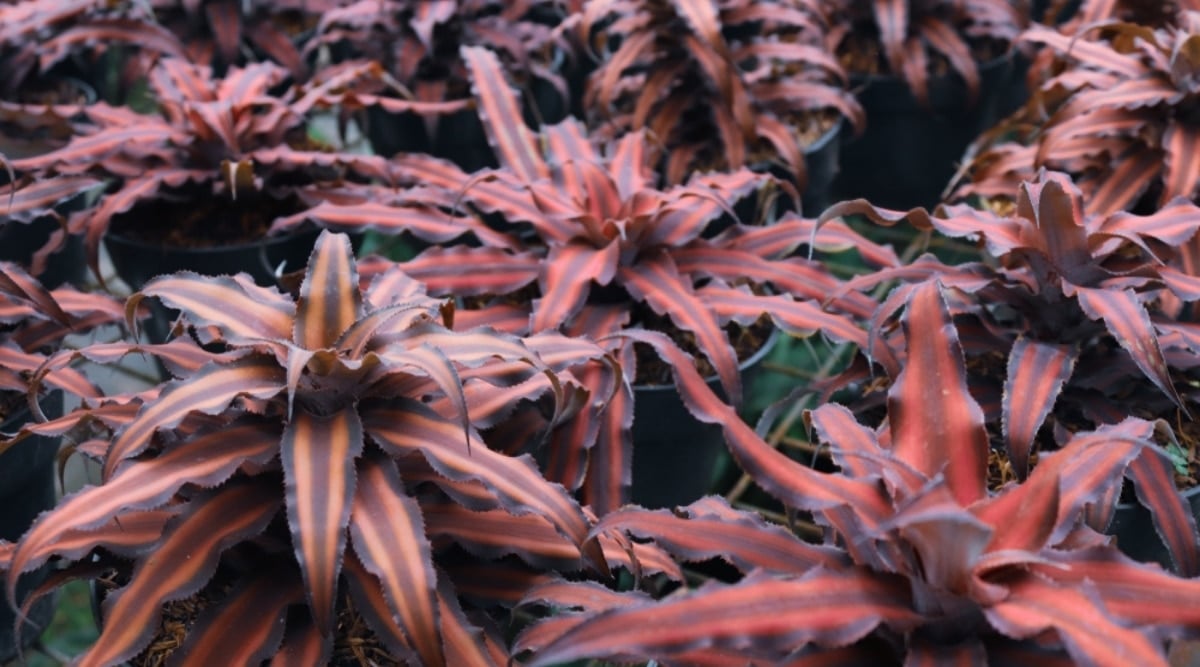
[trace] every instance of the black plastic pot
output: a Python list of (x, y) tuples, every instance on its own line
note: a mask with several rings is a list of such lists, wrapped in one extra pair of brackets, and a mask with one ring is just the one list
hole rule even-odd
[[(45, 245), (53, 233), (61, 228), (57, 220), (48, 215), (26, 223), (10, 222), (0, 225), (0, 260), (17, 262), (27, 269), (35, 252)], [(48, 256), (45, 270), (35, 275), (47, 289), (53, 289), (65, 283), (80, 283), (85, 276), (87, 265), (85, 260), (82, 239), (74, 235), (67, 238), (60, 250)], [(60, 214), (67, 214), (64, 206)]]
[[(1149, 510), (1139, 504), (1120, 503), (1117, 507), (1112, 521), (1107, 532), (1117, 537), (1117, 545), (1123, 553), (1139, 561), (1158, 563), (1168, 570), (1172, 569), (1172, 561), (1167, 548), (1157, 533)], [(1194, 487), (1182, 492), (1191, 507), (1193, 515), (1200, 521), (1200, 487)]]
[(981, 84), (979, 97), (974, 106), (969, 106), (966, 85), (959, 75), (953, 73), (929, 79), (929, 108), (920, 106), (903, 78), (888, 75), (852, 78), (852, 88), (861, 89), (857, 96), (867, 113), (867, 128), (861, 137), (849, 138), (841, 148), (840, 171), (833, 188), (836, 201), (864, 197), (877, 206), (899, 209), (921, 206), (932, 207), (940, 201), (942, 191), (955, 172), (966, 148), (977, 135), (996, 121), (997, 102), (1010, 81), (1012, 55), (1006, 55), (980, 65)]
[[(838, 171), (842, 129), (846, 126), (844, 119), (839, 117), (837, 123), (803, 150), (808, 179), (805, 189), (801, 194), (801, 211), (805, 217), (816, 217), (832, 203), (832, 185)], [(789, 195), (779, 193), (770, 206), (770, 211), (758, 211), (759, 202), (756, 197), (747, 197), (736, 203), (732, 209), (743, 224), (750, 224), (760, 220), (773, 221), (786, 212), (796, 210)], [(782, 181), (793, 182), (793, 173), (779, 164), (771, 163), (753, 167), (753, 171), (769, 173)], [(733, 221), (724, 222), (718, 219), (709, 225), (705, 233), (706, 237), (714, 236), (728, 227)]]
[[(40, 513), (54, 507), (56, 501), (55, 464), (59, 441), (42, 435), (21, 441), (0, 456), (0, 527), (0, 539), (14, 541), (21, 537)], [(50, 622), (55, 604), (53, 596), (46, 596), (34, 604), (28, 616), (29, 622), (21, 627), (19, 642), (13, 631), (16, 615), (6, 601), (0, 603), (0, 665), (17, 657), (18, 645), (23, 649), (31, 645)], [(17, 587), (17, 601), (20, 605), (27, 595), (44, 580), (49, 570), (47, 566), (21, 577)], [(31, 419), (27, 405), (23, 407), (0, 425), (0, 432), (11, 434)], [(41, 409), (51, 418), (62, 414), (62, 394), (56, 391), (41, 400)]]
[[(685, 407), (676, 389), (673, 385), (639, 385), (634, 387), (634, 418), (632, 430), (633, 447), (631, 499), (635, 504), (650, 508), (672, 507), (693, 502), (710, 491), (717, 463), (726, 446), (721, 426), (699, 422)], [(762, 361), (774, 346), (780, 334), (777, 329), (759, 350), (740, 365), (743, 386), (750, 386)], [(718, 378), (708, 379), (708, 386), (723, 396)]]

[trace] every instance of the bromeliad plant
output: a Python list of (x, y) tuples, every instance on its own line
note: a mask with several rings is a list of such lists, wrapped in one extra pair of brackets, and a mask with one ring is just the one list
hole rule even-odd
[[(659, 190), (643, 134), (632, 133), (600, 152), (573, 119), (545, 129), (537, 137), (525, 127), (493, 55), (482, 49), (466, 49), (463, 54), (472, 69), (477, 101), (502, 168), (470, 177), (446, 162), (414, 156), (395, 161), (400, 176), (432, 186), (409, 191), (408, 202), (389, 206), (326, 202), (279, 224), (297, 224), (309, 219), (348, 230), (371, 229), (433, 234), (430, 219), (459, 234), (474, 233), (480, 244), (430, 248), (401, 266), (435, 293), (469, 299), (482, 307), (458, 313), (470, 325), (485, 323), (520, 334), (557, 330), (598, 340), (607, 337), (622, 361), (627, 383), (605, 412), (604, 428), (578, 421), (579, 436), (563, 431), (561, 446), (552, 446), (551, 476), (574, 490), (587, 479), (587, 502), (601, 514), (626, 500), (633, 412), (631, 385), (669, 383), (670, 371), (654, 354), (637, 362), (632, 343), (622, 332), (642, 327), (666, 330), (704, 361), (735, 405), (741, 400), (741, 383), (733, 336), (755, 335), (751, 326), (764, 317), (791, 335), (806, 336), (820, 329), (835, 339), (865, 342), (865, 333), (842, 313), (868, 316), (875, 303), (861, 293), (820, 305), (841, 283), (818, 262), (787, 254), (808, 241), (821, 251), (857, 248), (871, 266), (892, 266), (898, 263), (890, 248), (877, 247), (842, 224), (823, 228), (813, 241), (813, 221), (790, 216), (767, 228), (730, 223), (729, 205), (771, 181), (747, 170), (695, 175), (687, 184)], [(485, 213), (498, 215), (512, 232), (480, 235), (444, 210), (456, 208), (460, 200)], [(611, 465), (587, 466), (587, 451)]]
[(1082, 26), (1076, 35), (1034, 25), (1021, 39), (1025, 42), (1041, 46), (1058, 60), (1049, 70), (1021, 120), (1029, 121), (1017, 142), (1003, 142), (980, 153), (971, 166), (972, 182), (959, 189), (959, 196), (1002, 197), (1043, 167), (1070, 173), (1087, 196), (1087, 213), (1103, 215), (1150, 206), (1163, 206), (1176, 197), (1194, 198), (1200, 185), (1200, 166), (1191, 158), (1200, 148), (1200, 122), (1195, 111), (1200, 101), (1200, 59), (1196, 48), (1200, 43), (1200, 11), (1182, 11), (1171, 21), (1154, 29), (1135, 23), (1105, 22), (1101, 28)]
[(993, 57), (1001, 56), (1012, 46), (1029, 17), (1018, 8), (1020, 4), (1002, 0), (819, 0), (827, 13), (831, 25), (829, 38), (833, 48), (849, 72), (859, 75), (888, 74), (905, 79), (917, 102), (928, 106), (930, 77), (942, 72), (955, 72), (965, 81), (970, 101), (979, 95), (981, 83), (979, 63)]
[[(393, 657), (422, 664), (503, 664), (502, 650), (470, 620), (457, 599), (456, 580), (465, 579), (468, 590), (501, 589), (512, 600), (549, 569), (603, 573), (641, 561), (678, 579), (677, 569), (651, 548), (626, 549), (588, 537), (592, 520), (561, 486), (544, 481), (531, 459), (497, 453), (480, 434), (526, 403), (537, 402), (553, 423), (601, 396), (588, 397), (564, 366), (611, 365), (604, 351), (591, 343), (548, 334), (522, 340), (486, 330), (451, 331), (452, 304), (428, 296), (400, 270), (384, 271), (362, 292), (350, 243), (344, 235), (321, 233), (296, 298), (255, 284), (245, 275), (209, 278), (186, 273), (158, 277), (129, 300), (129, 313), (145, 298), (156, 298), (181, 311), (187, 333), (166, 345), (96, 344), (46, 363), (49, 371), (78, 356), (106, 363), (132, 351), (159, 355), (179, 377), (140, 395), (77, 411), (45, 427), (87, 433), (107, 424), (116, 432), (94, 436), (79, 447), (102, 460), (102, 483), (68, 497), (0, 555), (11, 595), (19, 576), (54, 558), (69, 564), (41, 590), (115, 567), (117, 587), (104, 597), (102, 634), (78, 664), (113, 665), (142, 653), (164, 618), (178, 618), (177, 603), (202, 608), (177, 653), (183, 664), (256, 663), (273, 655), (326, 665), (334, 648), (334, 629), (341, 618), (360, 618)], [(481, 558), (474, 569), (458, 547)]]
[[(847, 281), (848, 288), (866, 290), (892, 278), (907, 282), (936, 278), (954, 291), (949, 304), (963, 338), (972, 391), (982, 405), (994, 441), (1003, 449), (1017, 479), (1027, 477), (1036, 450), (1043, 454), (1065, 446), (1071, 432), (1118, 423), (1129, 415), (1162, 419), (1175, 425), (1170, 441), (1160, 443), (1177, 456), (1173, 465), (1149, 449), (1132, 461), (1128, 470), (1140, 502), (1152, 511), (1157, 528), (1181, 572), (1194, 575), (1200, 565), (1197, 533), (1188, 508), (1178, 497), (1175, 480), (1194, 487), (1196, 470), (1185, 454), (1195, 440), (1190, 417), (1197, 405), (1197, 328), (1192, 305), (1200, 296), (1195, 249), (1200, 228), (1200, 209), (1182, 198), (1149, 217), (1120, 213), (1109, 216), (1086, 216), (1083, 196), (1065, 174), (1050, 172), (1020, 187), (1014, 212), (1006, 217), (964, 206), (949, 206), (932, 217), (919, 208), (905, 213), (878, 209), (861, 200), (831, 206), (826, 216), (861, 214), (887, 226), (905, 220), (950, 237), (978, 239), (990, 260), (948, 267), (928, 255), (910, 266), (883, 270)], [(864, 354), (891, 378), (898, 377), (909, 363), (877, 342), (895, 334), (882, 325), (900, 306), (908, 286), (894, 293), (871, 321), (877, 341)], [(1106, 529), (1112, 517), (1111, 507), (1103, 506), (1089, 519), (1097, 529)], [(846, 377), (864, 376), (865, 365)]]
[(879, 427), (864, 426), (843, 405), (825, 404), (805, 416), (841, 471), (825, 474), (788, 458), (762, 441), (723, 404), (699, 394), (693, 397), (709, 420), (724, 425), (734, 451), (755, 480), (792, 510), (809, 512), (826, 531), (824, 545), (805, 544), (786, 529), (709, 497), (675, 513), (629, 508), (604, 517), (592, 533), (612, 532), (655, 543), (686, 562), (722, 558), (742, 573), (734, 582), (714, 582), (655, 601), (644, 595), (606, 591), (592, 585), (554, 583), (535, 590), (526, 602), (560, 611), (518, 637), (515, 651), (533, 650), (529, 666), (558, 664), (577, 659), (651, 660), (682, 664), (896, 665), (973, 664), (1004, 665), (1167, 665), (1164, 642), (1200, 630), (1200, 582), (1126, 559), (1106, 538), (1079, 522), (1089, 504), (1110, 502), (1123, 470), (1144, 453), (1158, 454), (1153, 433), (1163, 425), (1132, 418), (1072, 437), (1059, 452), (1044, 456), (1027, 480), (990, 491), (987, 482), (989, 440), (983, 411), (970, 394), (962, 347), (952, 314), (953, 291), (933, 278), (904, 291), (902, 324), (907, 364), (887, 391), (887, 417)]
[(580, 31), (602, 47), (602, 59), (590, 77), (585, 101), (590, 123), (610, 139), (643, 129), (666, 150), (664, 173), (669, 183), (683, 183), (695, 170), (735, 170), (746, 166), (781, 165), (802, 190), (807, 179), (803, 150), (845, 117), (858, 132), (864, 123), (864, 111), (847, 89), (843, 69), (824, 46), (827, 28), (815, 2), (786, 0), (769, 2), (694, 0), (672, 2), (665, 0), (613, 1), (587, 3), (580, 18)]
[(335, 53), (380, 63), (389, 75), (395, 97), (426, 105), (423, 115), (430, 140), (436, 137), (440, 114), (463, 110), (470, 95), (467, 67), (459, 52), (462, 47), (486, 47), (502, 60), (506, 73), (528, 91), (539, 81), (564, 102), (568, 96), (567, 84), (559, 69), (563, 60), (574, 57), (569, 42), (554, 29), (562, 16), (556, 0), (520, 0), (512, 3), (493, 0), (361, 0), (325, 13), (305, 49), (309, 53), (328, 45)]
[(85, 107), (77, 135), (65, 147), (43, 154), (13, 161), (13, 166), (42, 180), (57, 178), (76, 180), (81, 174), (108, 180), (109, 191), (91, 207), (70, 216), (68, 232), (84, 236), (90, 263), (96, 272), (99, 241), (114, 221), (121, 221), (144, 238), (167, 245), (190, 246), (247, 242), (262, 239), (275, 216), (294, 213), (320, 194), (321, 187), (340, 184), (344, 178), (386, 177), (383, 158), (333, 150), (307, 136), (307, 124), (316, 110), (339, 104), (369, 104), (375, 98), (358, 90), (377, 77), (378, 69), (358, 62), (330, 70), (308, 84), (280, 89), (288, 74), (280, 67), (269, 62), (231, 69), (224, 78), (214, 78), (210, 68), (167, 57), (150, 72), (150, 83), (158, 108), (150, 114), (98, 103)]

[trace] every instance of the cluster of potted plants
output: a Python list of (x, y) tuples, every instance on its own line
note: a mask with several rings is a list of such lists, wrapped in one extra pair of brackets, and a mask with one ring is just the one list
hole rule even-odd
[[(0, 572), (5, 578), (0, 661), (22, 652), (45, 625), (55, 590), (73, 579), (91, 581), (100, 635), (78, 664), (551, 665), (586, 659), (673, 664), (1164, 664), (1200, 633), (1200, 427), (1200, 219), (1195, 114), (1200, 8), (1093, 0), (1034, 8), (1006, 0), (532, 0), (22, 1), (0, 4), (0, 143), (4, 233), (40, 228), (0, 269), (0, 497), (29, 504), (0, 523)], [(162, 379), (135, 391), (100, 390), (80, 368), (120, 363), (131, 354), (155, 360)], [(96, 462), (96, 482), (57, 498), (52, 468), (72, 455)], [(754, 374), (778, 346), (800, 381), (766, 400)], [(749, 396), (770, 406), (755, 426), (747, 421)], [(122, 332), (117, 340), (77, 337), (101, 325)], [(106, 256), (131, 295), (101, 272)]]

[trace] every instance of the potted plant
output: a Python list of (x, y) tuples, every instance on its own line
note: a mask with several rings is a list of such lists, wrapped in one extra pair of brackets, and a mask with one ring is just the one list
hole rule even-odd
[(701, 2), (675, 3), (648, 0), (628, 3), (600, 2), (586, 4), (579, 29), (591, 42), (601, 46), (600, 62), (589, 78), (584, 107), (588, 124), (610, 140), (641, 129), (664, 147), (664, 175), (670, 184), (684, 183), (688, 174), (700, 171), (774, 167), (803, 193), (801, 201), (807, 214), (816, 215), (830, 203), (828, 189), (838, 168), (838, 135), (845, 119), (858, 134), (863, 128), (863, 110), (845, 87), (845, 72), (825, 46), (827, 26), (816, 2)]
[[(49, 291), (16, 264), (0, 261), (0, 435), (2, 439), (34, 423), (61, 415), (64, 394), (92, 400), (100, 396), (95, 386), (76, 369), (64, 366), (45, 375), (44, 382), (33, 384), (30, 380), (46, 360), (63, 346), (65, 336), (121, 320), (121, 306), (103, 295), (85, 294), (69, 287)], [(0, 540), (14, 540), (26, 530), (38, 514), (53, 507), (57, 497), (54, 471), (59, 448), (59, 439), (43, 436), (29, 439), (13, 448), (0, 447), (0, 501), (6, 509), (0, 517)], [(47, 599), (30, 613), (27, 623), (18, 623), (9, 605), (0, 605), (0, 661), (10, 661), (46, 627), (54, 610)], [(44, 568), (26, 579), (11, 593), (13, 598), (23, 603), (48, 570)]]
[(808, 544), (783, 527), (709, 497), (674, 513), (631, 508), (608, 515), (593, 530), (653, 541), (685, 562), (720, 557), (733, 567), (727, 581), (716, 580), (655, 600), (639, 591), (595, 593), (596, 586), (560, 584), (534, 590), (526, 603), (557, 611), (519, 636), (513, 652), (533, 651), (526, 665), (552, 665), (587, 657), (694, 664), (1018, 664), (1166, 665), (1166, 641), (1190, 635), (1200, 624), (1200, 583), (1130, 560), (1080, 520), (1089, 504), (1109, 502), (1122, 470), (1142, 451), (1155, 451), (1155, 423), (1132, 418), (1073, 436), (1060, 452), (1045, 456), (1025, 481), (988, 489), (988, 441), (983, 410), (968, 391), (967, 370), (952, 313), (952, 294), (935, 277), (906, 290), (901, 320), (907, 365), (887, 390), (886, 419), (877, 427), (861, 424), (845, 406), (827, 403), (805, 416), (839, 470), (820, 473), (768, 446), (721, 401), (696, 393), (710, 420), (721, 423), (754, 478), (793, 512), (809, 512), (825, 536), (820, 544)]
[(294, 214), (322, 196), (322, 188), (350, 179), (385, 176), (382, 158), (335, 149), (310, 137), (307, 124), (316, 110), (337, 104), (371, 99), (369, 95), (357, 95), (358, 83), (375, 78), (377, 70), (360, 62), (328, 71), (303, 86), (284, 86), (287, 71), (271, 63), (257, 63), (244, 68), (231, 68), (224, 78), (214, 78), (210, 67), (165, 57), (148, 74), (157, 107), (151, 114), (99, 103), (84, 107), (77, 135), (61, 149), (12, 161), (15, 168), (41, 179), (93, 176), (107, 180), (107, 191), (91, 206), (70, 216), (67, 232), (84, 237), (89, 265), (96, 274), (100, 240), (105, 238), (119, 275), (135, 289), (159, 273), (184, 270), (218, 273), (250, 271), (260, 283), (270, 282), (281, 261), (295, 270), (306, 258), (316, 234), (268, 239), (266, 234), (274, 218)]
[[(947, 207), (932, 216), (921, 209), (905, 212), (881, 210), (863, 201), (845, 202), (828, 210), (830, 218), (858, 213), (887, 226), (903, 220), (950, 237), (976, 239), (986, 253), (982, 261), (947, 265), (929, 256), (906, 268), (881, 270), (847, 281), (848, 290), (869, 290), (879, 283), (899, 278), (903, 284), (873, 318), (872, 329), (881, 329), (912, 282), (936, 278), (954, 293), (950, 308), (963, 335), (970, 387), (986, 414), (988, 427), (1009, 472), (1018, 481), (1029, 475), (1036, 457), (1063, 447), (1073, 433), (1120, 422), (1130, 416), (1164, 420), (1171, 435), (1152, 453), (1148, 452), (1129, 464), (1132, 492), (1121, 497), (1151, 509), (1153, 531), (1118, 536), (1118, 544), (1138, 556), (1161, 561), (1192, 577), (1200, 566), (1200, 544), (1193, 515), (1200, 505), (1190, 444), (1193, 440), (1189, 416), (1196, 408), (1195, 236), (1200, 229), (1200, 208), (1181, 198), (1149, 217), (1130, 214), (1086, 215), (1086, 198), (1064, 173), (1046, 172), (1019, 187), (1013, 212), (1004, 216), (962, 205)], [(909, 363), (879, 345), (863, 351), (888, 378), (896, 378)], [(1110, 506), (1088, 516), (1095, 529), (1105, 530), (1115, 521)], [(879, 404), (878, 391), (863, 390), (863, 404)], [(885, 331), (875, 337), (879, 342), (893, 335)], [(1127, 515), (1119, 523), (1128, 526), (1135, 522)], [(1120, 512), (1135, 513), (1132, 503)]]
[(987, 198), (1008, 195), (1043, 167), (1071, 174), (1086, 196), (1087, 213), (1105, 215), (1126, 209), (1147, 213), (1179, 196), (1194, 198), (1200, 179), (1200, 167), (1189, 159), (1200, 144), (1192, 114), (1197, 98), (1194, 80), (1200, 64), (1189, 59), (1187, 48), (1200, 32), (1200, 14), (1186, 11), (1154, 29), (1134, 23), (1106, 22), (1103, 30), (1059, 31), (1042, 26), (1031, 26), (1021, 41), (1041, 46), (1050, 62), (1042, 64), (1038, 94), (1015, 122), (1020, 124), (1015, 140), (998, 142), (979, 153), (970, 166), (971, 182), (957, 189), (957, 197), (973, 195)]
[(416, 104), (409, 110), (375, 106), (367, 111), (367, 132), (376, 153), (388, 156), (401, 152), (424, 152), (452, 160), (468, 172), (495, 165), (476, 114), (466, 107), (470, 95), (465, 64), (459, 56), (463, 46), (489, 47), (500, 57), (510, 77), (529, 92), (526, 116), (537, 121), (555, 121), (564, 117), (568, 95), (567, 84), (559, 68), (563, 61), (573, 56), (569, 42), (554, 30), (561, 16), (554, 0), (524, 0), (520, 2), (499, 2), (495, 0), (459, 0), (432, 2), (405, 0), (361, 0), (324, 14), (306, 48), (309, 52), (324, 46), (332, 47), (336, 55), (352, 58), (365, 58), (381, 64), (390, 76), (391, 96)]
[[(735, 405), (741, 401), (740, 365), (761, 355), (775, 325), (791, 335), (806, 336), (820, 328), (833, 338), (865, 341), (865, 334), (842, 313), (866, 317), (875, 305), (865, 294), (824, 302), (841, 283), (816, 261), (788, 255), (806, 241), (818, 250), (842, 250), (856, 246), (871, 266), (895, 265), (892, 250), (870, 243), (845, 226), (829, 227), (812, 239), (813, 221), (790, 215), (769, 228), (734, 224), (730, 205), (767, 184), (772, 178), (745, 170), (695, 175), (687, 184), (660, 189), (653, 171), (655, 160), (642, 133), (631, 133), (602, 151), (592, 144), (580, 124), (572, 119), (533, 134), (521, 123), (518, 107), (493, 55), (483, 48), (464, 49), (487, 132), (502, 166), (470, 177), (447, 162), (412, 155), (395, 160), (396, 178), (425, 184), (388, 206), (327, 201), (278, 224), (291, 226), (309, 220), (348, 230), (424, 230), (413, 223), (423, 216), (441, 219), (441, 228), (475, 236), (476, 245), (433, 246), (401, 265), (435, 294), (457, 296), (474, 305), (457, 316), (467, 326), (487, 324), (519, 334), (557, 330), (610, 342), (627, 373), (618, 399), (609, 403), (602, 425), (577, 422), (578, 435), (564, 430), (549, 445), (548, 475), (572, 489), (584, 486), (587, 503), (601, 515), (627, 502), (632, 478), (635, 501), (656, 504), (687, 502), (707, 490), (714, 460), (723, 447), (719, 433), (707, 428), (683, 437), (678, 429), (697, 428), (673, 390), (645, 389), (660, 398), (635, 398), (634, 385), (670, 385), (672, 368), (656, 355), (639, 355), (623, 331), (645, 327), (670, 331), (676, 343), (696, 355), (704, 371)], [(478, 223), (468, 227), (460, 202), (499, 219), (492, 229)], [(648, 447), (665, 450), (659, 465), (640, 469), (630, 458)], [(635, 420), (635, 403), (661, 399), (653, 420)], [(695, 472), (674, 476), (681, 486), (674, 491), (661, 475), (662, 466), (686, 466)], [(635, 444), (640, 429), (654, 429), (656, 421), (672, 425), (645, 445)]]
[[(247, 276), (205, 277), (186, 273), (157, 277), (126, 304), (130, 313), (143, 298), (159, 298), (182, 311), (187, 333), (163, 345), (98, 344), (52, 359), (43, 368), (52, 371), (76, 356), (106, 362), (136, 351), (163, 357), (178, 376), (136, 396), (111, 396), (100, 406), (78, 410), (45, 427), (76, 431), (97, 424), (79, 450), (101, 460), (102, 482), (71, 495), (0, 555), (10, 594), (21, 575), (56, 557), (68, 565), (44, 589), (74, 577), (103, 578), (102, 633), (79, 664), (98, 665), (161, 660), (170, 647), (186, 665), (288, 659), (308, 664), (369, 664), (380, 655), (427, 664), (503, 664), (503, 643), (483, 612), (495, 599), (470, 606), (458, 599), (488, 578), (511, 598), (552, 572), (606, 575), (612, 568), (661, 563), (668, 577), (680, 575), (653, 547), (628, 550), (614, 541), (586, 538), (593, 520), (562, 487), (544, 480), (528, 456), (514, 457), (490, 449), (486, 431), (522, 405), (542, 398), (554, 422), (589, 404), (577, 381), (561, 369), (591, 360), (611, 368), (600, 347), (555, 335), (525, 340), (482, 329), (459, 332), (448, 329), (454, 305), (425, 296), (419, 285), (397, 269), (381, 273), (362, 291), (348, 237), (322, 232), (295, 296), (257, 285)], [(497, 534), (507, 538), (502, 548), (491, 547)], [(478, 531), (482, 519), (497, 532)], [(367, 653), (356, 661), (353, 646)]]
[(843, 147), (842, 170), (834, 186), (835, 200), (863, 197), (881, 206), (900, 208), (935, 205), (955, 170), (955, 163), (976, 135), (993, 123), (997, 97), (1009, 77), (1011, 47), (1028, 19), (1027, 9), (1006, 0), (882, 0), (821, 0), (831, 23), (829, 42), (851, 78), (867, 116), (865, 134)]

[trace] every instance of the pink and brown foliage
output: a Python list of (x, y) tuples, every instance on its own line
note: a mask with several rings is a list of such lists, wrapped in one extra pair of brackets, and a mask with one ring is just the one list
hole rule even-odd
[[(388, 210), (373, 203), (327, 202), (277, 224), (291, 225), (310, 220), (348, 230), (393, 228), (436, 241), (451, 235), (473, 233), (479, 245), (433, 246), (402, 266), (433, 293), (483, 300), (485, 307), (458, 313), (468, 324), (491, 324), (521, 334), (553, 330), (607, 340), (625, 368), (626, 387), (605, 413), (605, 424), (577, 425), (584, 438), (563, 432), (551, 465), (551, 477), (574, 489), (586, 482), (589, 503), (601, 514), (620, 505), (627, 493), (632, 405), (630, 385), (638, 381), (632, 341), (620, 335), (631, 327), (657, 326), (689, 336), (735, 405), (741, 401), (738, 361), (727, 328), (749, 326), (764, 318), (792, 335), (807, 336), (819, 330), (838, 340), (865, 341), (865, 334), (846, 315), (869, 316), (875, 302), (861, 294), (826, 300), (842, 284), (818, 262), (790, 254), (805, 242), (824, 252), (857, 248), (871, 266), (893, 266), (898, 262), (891, 250), (868, 242), (842, 223), (825, 227), (814, 236), (814, 223), (791, 215), (767, 227), (731, 223), (731, 204), (767, 186), (774, 179), (745, 170), (696, 174), (687, 184), (660, 189), (642, 133), (629, 134), (602, 150), (591, 143), (580, 124), (572, 119), (534, 133), (522, 123), (516, 102), (490, 52), (474, 48), (463, 51), (474, 77), (476, 100), (501, 167), (469, 177), (447, 162), (412, 155), (395, 160), (396, 178), (426, 184), (394, 199)], [(502, 220), (505, 231), (480, 233), (481, 224), (468, 225), (461, 204)], [(608, 469), (587, 466), (588, 450), (610, 452)], [(425, 218), (441, 218), (435, 237)]]
[(968, 391), (963, 352), (951, 312), (951, 289), (932, 279), (906, 290), (900, 321), (907, 363), (887, 392), (887, 418), (877, 429), (863, 425), (843, 406), (829, 403), (806, 414), (806, 420), (841, 470), (821, 473), (790, 459), (764, 443), (721, 404), (698, 395), (712, 421), (723, 424), (736, 454), (758, 482), (791, 509), (809, 512), (826, 529), (825, 545), (805, 544), (780, 527), (709, 497), (675, 513), (634, 508), (608, 515), (593, 529), (651, 541), (686, 562), (722, 557), (744, 574), (734, 583), (715, 582), (659, 600), (628, 593), (597, 594), (591, 586), (549, 584), (532, 592), (526, 602), (561, 610), (519, 636), (515, 651), (533, 650), (530, 665), (547, 665), (584, 657), (708, 664), (1027, 664), (1166, 665), (1165, 641), (1200, 629), (1200, 584), (1127, 559), (1105, 538), (1080, 522), (1089, 506), (1112, 501), (1110, 491), (1140, 452), (1155, 452), (1155, 423), (1132, 419), (1073, 436), (1059, 452), (1044, 456), (1027, 480), (990, 491), (986, 484), (989, 441), (982, 409)]
[[(329, 657), (341, 588), (347, 586), (354, 607), (389, 652), (427, 664), (454, 664), (457, 656), (479, 652), (479, 629), (457, 602), (456, 581), (464, 581), (464, 594), (483, 595), (482, 607), (513, 602), (551, 571), (604, 575), (610, 568), (644, 566), (678, 579), (678, 568), (651, 547), (634, 547), (588, 536), (594, 520), (561, 486), (546, 482), (528, 456), (512, 457), (490, 448), (484, 432), (527, 403), (543, 405), (552, 424), (587, 405), (587, 394), (566, 369), (592, 361), (608, 366), (602, 348), (550, 334), (524, 340), (483, 329), (451, 331), (452, 304), (426, 296), (419, 285), (397, 269), (380, 273), (362, 290), (348, 238), (326, 232), (320, 236), (296, 296), (257, 286), (245, 276), (205, 277), (184, 273), (155, 278), (126, 304), (131, 314), (143, 298), (156, 298), (181, 311), (187, 334), (163, 345), (99, 344), (54, 357), (43, 370), (53, 371), (76, 357), (108, 363), (134, 351), (160, 356), (178, 377), (137, 396), (115, 396), (41, 427), (60, 431), (100, 420), (114, 431), (85, 448), (102, 461), (102, 484), (85, 487), (38, 520), (13, 549), (2, 551), (10, 595), (19, 576), (54, 558), (70, 563), (63, 576), (97, 576), (89, 554), (125, 573), (120, 586), (103, 601), (104, 630), (79, 664), (110, 665), (134, 657), (150, 642), (165, 603), (209, 591), (211, 603), (179, 651), (182, 656), (222, 655), (232, 645), (257, 659), (299, 651)], [(152, 528), (132, 536), (126, 527), (153, 513)], [(482, 520), (506, 536), (502, 546), (478, 526)], [(40, 589), (43, 593), (62, 582), (58, 576)], [(460, 547), (475, 560), (452, 556)]]
[(1023, 127), (1016, 141), (1001, 142), (980, 153), (971, 164), (971, 182), (958, 189), (958, 196), (1002, 197), (1013, 192), (1021, 181), (1033, 178), (1041, 167), (1070, 173), (1087, 197), (1087, 213), (1106, 215), (1120, 211), (1162, 207), (1176, 197), (1195, 198), (1200, 184), (1200, 164), (1194, 159), (1200, 144), (1195, 111), (1200, 94), (1197, 82), (1200, 71), (1200, 9), (1183, 11), (1158, 27), (1111, 21), (1080, 26), (1075, 33), (1034, 25), (1023, 35), (1022, 42), (1042, 47), (1041, 63), (1030, 73), (1035, 92), (1028, 106), (1013, 120)]
[(922, 104), (928, 104), (930, 75), (938, 70), (939, 60), (965, 81), (970, 100), (978, 97), (981, 84), (977, 52), (987, 52), (981, 47), (988, 46), (1003, 52), (1013, 45), (1029, 17), (1019, 9), (1020, 3), (997, 0), (819, 0), (832, 24), (829, 40), (835, 52), (851, 61), (861, 61), (862, 54), (849, 55), (856, 49), (876, 54), (877, 63), (868, 63), (861, 71), (852, 68), (852, 73), (864, 75), (886, 73), (905, 79), (915, 98)]
[(824, 46), (827, 27), (817, 5), (806, 0), (715, 2), (711, 0), (616, 0), (588, 3), (579, 18), (579, 31), (602, 50), (601, 60), (589, 80), (584, 106), (589, 110), (588, 122), (610, 139), (642, 131), (665, 150), (664, 175), (669, 183), (683, 183), (695, 170), (731, 170), (772, 163), (782, 166), (802, 190), (807, 178), (803, 150), (844, 116), (858, 132), (863, 128), (864, 111), (847, 89), (843, 69)]
[[(1196, 407), (1196, 330), (1191, 303), (1200, 297), (1193, 260), (1200, 223), (1200, 208), (1181, 198), (1149, 217), (1123, 213), (1105, 216), (1085, 214), (1085, 199), (1065, 174), (1050, 172), (1020, 186), (1015, 211), (1006, 217), (964, 206), (949, 206), (932, 216), (920, 208), (905, 212), (881, 210), (861, 200), (838, 204), (825, 213), (829, 218), (858, 213), (887, 226), (903, 220), (950, 237), (977, 239), (988, 261), (947, 266), (928, 256), (910, 266), (861, 276), (846, 283), (852, 289), (868, 291), (884, 281), (899, 279), (904, 283), (882, 306), (871, 322), (876, 340), (863, 354), (893, 379), (910, 363), (880, 342), (899, 335), (885, 325), (914, 283), (935, 278), (953, 291), (948, 299), (970, 367), (970, 388), (983, 407), (994, 438), (1005, 451), (1018, 478), (1027, 476), (1034, 452), (1064, 447), (1072, 432), (1117, 423), (1131, 414), (1176, 423), (1176, 413), (1186, 418)], [(1190, 510), (1174, 490), (1176, 469), (1188, 465), (1162, 466), (1161, 449), (1141, 453), (1129, 466), (1139, 502), (1151, 509), (1159, 533), (1166, 542), (1180, 571), (1193, 574), (1200, 565), (1200, 548)], [(1106, 506), (1089, 518), (1096, 529), (1106, 529), (1113, 515)], [(1193, 440), (1182, 422), (1160, 445)]]

